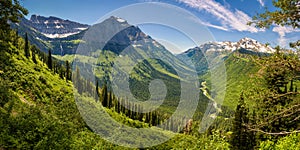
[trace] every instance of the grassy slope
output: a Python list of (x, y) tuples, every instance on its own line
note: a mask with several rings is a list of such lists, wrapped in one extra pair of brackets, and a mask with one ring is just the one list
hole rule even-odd
[[(45, 64), (38, 60), (38, 64), (34, 64), (31, 58), (26, 58), (23, 51), (11, 45), (1, 46), (0, 57), (1, 62), (0, 67), (0, 80), (2, 84), (0, 90), (1, 101), (0, 110), (0, 149), (79, 149), (123, 149), (125, 148), (113, 144), (102, 139), (87, 127), (80, 114), (75, 103), (72, 83), (64, 80), (60, 79), (59, 75), (55, 74), (48, 69)], [(178, 134), (171, 140), (161, 145), (154, 147), (159, 149), (172, 148), (181, 148), (188, 147), (198, 149), (197, 143), (199, 143), (199, 139), (193, 136)], [(126, 125), (137, 127), (143, 127), (147, 125), (138, 121), (132, 120), (111, 110), (106, 110), (110, 115), (118, 121)], [(155, 130), (160, 134), (170, 136), (174, 134), (167, 131)], [(213, 145), (220, 143), (226, 143), (223, 139), (212, 144)], [(85, 97), (84, 101), (90, 103), (94, 101)], [(137, 142), (142, 140), (132, 136)], [(24, 44), (23, 40), (20, 44), (22, 48)], [(201, 141), (207, 138), (204, 136)]]
[[(254, 63), (252, 60), (251, 55), (243, 54), (239, 52), (234, 52), (227, 57), (225, 58), (226, 74), (226, 89), (225, 98), (223, 102), (223, 106), (227, 107), (232, 110), (234, 110), (236, 106), (240, 96), (240, 95), (244, 89), (245, 90), (250, 86), (252, 86), (252, 83), (254, 78), (251, 78), (257, 73), (258, 69), (258, 68)], [(210, 74), (204, 74), (206, 75), (200, 77), (202, 80), (206, 81), (210, 84)], [(223, 83), (216, 83), (216, 85), (221, 84)], [(214, 91), (209, 91), (212, 92), (216, 92)]]

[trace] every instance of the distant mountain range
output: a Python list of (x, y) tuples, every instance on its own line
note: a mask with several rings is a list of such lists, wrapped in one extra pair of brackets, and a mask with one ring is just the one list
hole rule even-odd
[[(51, 16), (49, 17), (45, 17), (37, 15), (32, 15), (30, 19), (23, 18), (19, 24), (11, 25), (15, 28), (18, 28), (20, 33), (23, 34), (26, 32), (31, 36), (30, 41), (35, 44), (44, 51), (51, 49), (54, 54), (62, 55), (75, 53), (79, 41), (90, 27), (89, 25), (83, 24), (68, 20), (66, 20), (56, 17)], [(200, 45), (198, 47), (192, 48), (183, 53), (189, 56), (196, 51), (200, 50), (205, 53), (210, 52), (232, 52), (239, 49), (244, 49), (249, 50), (255, 52), (267, 53), (271, 53), (275, 51), (273, 48), (265, 44), (262, 44), (257, 41), (253, 39), (248, 38), (244, 38), (237, 42), (226, 41), (224, 42), (211, 42)], [(111, 17), (101, 23), (99, 23), (106, 27), (102, 29), (107, 30), (117, 24), (130, 29), (126, 29), (126, 33), (131, 34), (131, 39), (134, 33), (143, 33), (140, 35), (136, 35), (136, 40), (139, 40), (142, 36), (146, 37), (148, 35), (145, 34), (138, 28), (128, 24), (126, 20), (116, 17)], [(115, 51), (120, 51), (122, 48), (122, 46), (134, 44), (128, 41), (131, 41), (123, 35), (119, 34), (111, 41), (111, 45), (107, 45), (106, 49), (118, 49)], [(102, 31), (103, 34), (106, 31)]]

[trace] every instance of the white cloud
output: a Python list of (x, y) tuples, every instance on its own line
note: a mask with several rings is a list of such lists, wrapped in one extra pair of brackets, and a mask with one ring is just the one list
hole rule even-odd
[(280, 46), (284, 46), (284, 47), (288, 46), (288, 42), (290, 41), (289, 38), (286, 37), (286, 34), (297, 32), (300, 32), (300, 30), (299, 29), (295, 29), (291, 27), (287, 26), (289, 27), (285, 26), (275, 26), (272, 30), (273, 32), (277, 32), (279, 35), (278, 41)]
[(262, 0), (257, 0), (260, 4), (263, 8), (265, 5), (264, 1)]
[(246, 31), (253, 32), (265, 31), (262, 29), (258, 29), (252, 26), (248, 26), (247, 24), (251, 19), (252, 18), (243, 12), (237, 9), (234, 11), (229, 10), (229, 8), (224, 6), (217, 2), (213, 0), (178, 0), (178, 2), (181, 2), (185, 4), (190, 7), (197, 9), (200, 11), (205, 11), (217, 18), (216, 19), (221, 22), (221, 27), (219, 26), (210, 24), (210, 27), (220, 28), (228, 30)]
[(196, 19), (192, 17), (190, 17), (190, 19), (196, 22), (206, 26), (218, 29), (226, 31), (230, 31), (228, 29), (223, 27), (223, 26), (214, 25), (208, 22), (206, 22), (202, 20)]

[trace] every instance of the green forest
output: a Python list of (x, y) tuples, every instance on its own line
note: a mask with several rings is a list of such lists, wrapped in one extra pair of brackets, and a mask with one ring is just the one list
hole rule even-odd
[[(207, 149), (211, 150), (218, 149), (249, 150), (254, 149), (271, 150), (300, 150), (300, 89), (300, 61), (299, 56), (300, 40), (290, 44), (291, 49), (285, 49), (277, 45), (276, 52), (269, 55), (248, 54), (240, 50), (229, 55), (225, 61), (227, 73), (227, 85), (225, 100), (218, 115), (210, 127), (204, 132), (199, 132), (200, 125), (205, 112), (200, 111), (211, 101), (207, 95), (213, 93), (206, 84), (210, 85), (210, 73), (199, 75), (199, 80), (202, 84), (199, 97), (204, 101), (198, 102), (197, 111), (192, 118), (186, 118), (184, 114), (177, 118), (170, 118), (176, 107), (178, 102), (174, 100), (176, 90), (172, 91), (169, 98), (162, 107), (153, 111), (142, 113), (143, 106), (138, 103), (133, 103), (126, 97), (117, 97), (111, 89), (107, 76), (99, 71), (94, 82), (82, 75), (82, 70), (71, 65), (75, 62), (72, 56), (53, 56), (50, 50), (41, 50), (35, 45), (30, 43), (28, 39), (29, 33), (19, 33), (18, 29), (11, 28), (11, 23), (18, 23), (20, 18), (28, 14), (28, 10), (20, 5), (18, 0), (0, 1), (0, 107), (0, 150), (13, 149)], [(295, 0), (279, 0), (273, 1), (273, 5), (279, 9), (273, 12), (266, 10), (264, 14), (255, 15), (249, 25), (254, 25), (259, 28), (267, 28), (272, 24), (289, 26), (293, 28), (299, 28), (299, 2)], [(108, 140), (103, 138), (93, 130), (94, 125), (103, 128), (110, 128), (111, 123), (99, 115), (100, 111), (104, 111), (114, 120), (125, 126), (140, 129), (146, 129), (147, 133), (142, 136), (137, 132), (122, 132), (115, 136), (125, 137), (131, 140), (119, 139), (122, 145), (114, 144)], [(171, 75), (167, 66), (157, 60), (153, 60), (140, 65), (136, 72), (142, 71), (154, 65), (159, 66), (160, 70), (149, 71), (155, 76), (165, 79), (168, 84), (174, 87), (178, 87), (176, 78)], [(103, 73), (107, 73), (106, 66), (110, 64), (112, 59), (116, 55), (106, 51), (102, 51), (107, 58), (99, 58)], [(132, 89), (145, 100), (148, 96), (145, 87), (135, 81), (137, 89)], [(170, 139), (160, 144), (149, 148), (141, 144), (152, 138), (159, 140)], [(93, 61), (82, 56), (84, 66), (84, 61)], [(106, 133), (112, 136), (117, 133)], [(139, 90), (146, 92), (139, 94)], [(164, 122), (163, 126), (156, 126)], [(83, 118), (92, 118), (89, 121)], [(162, 72), (167, 72), (165, 76)], [(117, 141), (119, 137), (114, 137)]]

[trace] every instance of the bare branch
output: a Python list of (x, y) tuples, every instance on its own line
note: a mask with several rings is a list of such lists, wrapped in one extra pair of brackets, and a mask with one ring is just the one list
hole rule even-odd
[(275, 133), (271, 132), (267, 132), (259, 129), (249, 129), (250, 131), (254, 131), (259, 132), (270, 135), (284, 135), (296, 133), (300, 133), (300, 130), (298, 130), (290, 132), (284, 131)]

